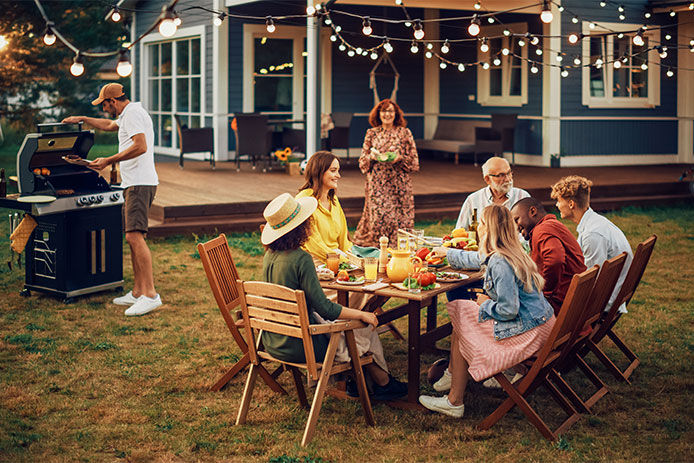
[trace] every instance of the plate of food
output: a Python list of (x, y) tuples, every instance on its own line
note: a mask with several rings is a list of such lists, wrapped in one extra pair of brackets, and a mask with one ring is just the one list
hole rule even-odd
[(401, 283), (391, 283), (392, 286), (396, 288), (404, 291), (408, 291), (411, 282), (413, 289), (419, 289), (422, 291), (433, 290), (441, 287), (441, 285), (437, 283), (433, 283), (429, 285), (423, 287), (413, 279), (407, 279)]
[(461, 281), (469, 278), (470, 277), (466, 274), (455, 272), (435, 272), (436, 277), (438, 281), (448, 283)]
[[(338, 270), (346, 270), (347, 272), (351, 272), (360, 268), (349, 262), (340, 262)], [(327, 268), (326, 264), (318, 264), (320, 265), (316, 266), (316, 270), (318, 271), (322, 269)]]
[(92, 162), (88, 160), (81, 157), (77, 155), (66, 155), (68, 156), (63, 156), (62, 159), (71, 164), (73, 164), (83, 166), (89, 166)]
[(335, 283), (342, 285), (354, 286), (364, 284), (365, 280), (364, 276), (354, 277), (356, 276), (349, 276), (348, 279), (341, 279), (339, 278), (335, 280)]

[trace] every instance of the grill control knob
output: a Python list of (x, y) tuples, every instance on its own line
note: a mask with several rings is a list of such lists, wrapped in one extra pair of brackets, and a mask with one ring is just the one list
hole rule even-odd
[(113, 202), (118, 201), (120, 198), (120, 194), (118, 193), (114, 193), (110, 196), (110, 200)]
[(75, 199), (75, 204), (77, 207), (81, 207), (83, 205), (82, 202), (82, 198), (79, 198)]
[(88, 202), (90, 205), (96, 203), (96, 198), (95, 196), (91, 196), (88, 198)]
[(104, 198), (104, 196), (103, 195), (99, 195), (96, 197), (96, 201), (98, 205), (99, 204), (103, 202)]

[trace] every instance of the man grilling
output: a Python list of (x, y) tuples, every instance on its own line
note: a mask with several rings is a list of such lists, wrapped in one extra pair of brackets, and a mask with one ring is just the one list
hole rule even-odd
[(129, 306), (125, 312), (125, 316), (137, 316), (146, 314), (162, 305), (161, 299), (154, 286), (151, 254), (145, 239), (145, 235), (148, 229), (148, 212), (155, 196), (158, 181), (153, 154), (154, 136), (152, 119), (139, 102), (131, 102), (125, 94), (120, 83), (108, 83), (102, 87), (98, 98), (91, 102), (96, 106), (101, 105), (103, 110), (115, 120), (82, 116), (71, 116), (63, 119), (62, 123), (75, 123), (84, 122), (97, 129), (107, 131), (118, 131), (119, 152), (111, 156), (98, 158), (91, 162), (89, 167), (99, 171), (115, 163), (120, 163), (122, 181), (121, 186), (124, 190), (124, 207), (125, 237), (130, 247), (134, 278), (133, 289), (123, 296), (114, 299), (113, 304)]

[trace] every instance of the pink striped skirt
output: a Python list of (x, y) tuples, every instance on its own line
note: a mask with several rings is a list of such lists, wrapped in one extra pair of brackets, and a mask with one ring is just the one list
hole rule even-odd
[(460, 354), (465, 358), (469, 365), (468, 371), (475, 381), (480, 381), (506, 370), (520, 363), (533, 355), (543, 346), (551, 331), (555, 321), (554, 315), (545, 323), (521, 334), (497, 341), (494, 337), (493, 327), (494, 320), (487, 320), (482, 323), (478, 322), (479, 312), (479, 306), (474, 301), (458, 299), (447, 303), (447, 307), (454, 331), (458, 335)]

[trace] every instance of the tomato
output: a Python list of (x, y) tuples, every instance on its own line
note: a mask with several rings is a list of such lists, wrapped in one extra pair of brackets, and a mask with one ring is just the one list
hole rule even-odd
[(343, 281), (347, 281), (349, 280), (349, 276), (348, 272), (344, 270), (340, 270), (337, 275), (337, 280)]
[(430, 253), (430, 251), (428, 248), (424, 247), (418, 250), (415, 255), (421, 259), (425, 259)]
[(417, 276), (417, 280), (419, 284), (423, 287), (428, 286), (436, 282), (436, 277), (434, 273), (430, 272), (422, 272), (424, 273), (419, 273)]

